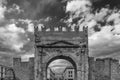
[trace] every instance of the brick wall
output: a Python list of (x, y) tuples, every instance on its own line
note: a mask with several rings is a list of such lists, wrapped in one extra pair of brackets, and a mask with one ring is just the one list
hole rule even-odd
[(120, 66), (119, 61), (111, 58), (97, 58), (96, 60), (92, 57), (90, 57), (89, 60), (89, 80), (120, 80)]
[(117, 60), (112, 60), (111, 65), (111, 80), (120, 80), (120, 68), (119, 61)]
[(15, 71), (16, 77), (20, 79), (21, 80), (34, 80), (34, 58), (30, 58), (28, 62), (23, 62), (22, 63), (21, 58), (13, 58), (13, 67)]
[(89, 76), (88, 74), (89, 80), (95, 80), (95, 73), (94, 75), (95, 71), (95, 64), (94, 57), (89, 57)]
[[(95, 59), (94, 57), (89, 57), (89, 72), (88, 77), (89, 75), (89, 80), (120, 80), (120, 66), (119, 61), (111, 58), (101, 58), (103, 59), (99, 58)], [(22, 63), (21, 58), (14, 58), (13, 61), (13, 67), (15, 71), (15, 73), (18, 79), (19, 78), (21, 80), (34, 80), (34, 58), (30, 58), (28, 62), (23, 62)]]

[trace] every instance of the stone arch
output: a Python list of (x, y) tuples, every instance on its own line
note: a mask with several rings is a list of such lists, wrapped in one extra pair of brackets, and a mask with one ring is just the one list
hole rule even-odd
[(53, 55), (49, 57), (46, 61), (45, 65), (45, 69), (46, 73), (45, 71), (46, 75), (47, 78), (47, 69), (50, 63), (55, 60), (58, 59), (63, 59), (69, 61), (73, 66), (75, 70), (75, 80), (77, 79), (77, 63), (74, 57), (70, 55), (65, 54), (67, 55), (63, 54), (65, 55), (60, 54), (62, 55), (54, 55), (53, 57)]
[[(59, 56), (65, 56), (70, 58), (74, 61), (76, 66), (77, 66), (77, 64), (78, 60), (76, 59), (77, 58), (68, 53), (62, 54), (53, 53), (51, 54), (50, 55), (45, 57), (44, 59), (44, 63), (48, 63), (52, 58)], [(48, 64), (44, 65), (47, 66), (47, 65)]]
[(58, 56), (54, 56), (50, 58), (49, 58), (45, 65), (46, 69), (47, 68), (49, 64), (53, 61), (57, 59), (64, 59), (68, 61), (74, 66), (75, 66), (77, 70), (77, 65), (74, 59), (69, 56), (63, 55), (56, 55)]

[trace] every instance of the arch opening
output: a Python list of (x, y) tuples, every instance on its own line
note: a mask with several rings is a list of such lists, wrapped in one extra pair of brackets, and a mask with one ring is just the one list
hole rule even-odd
[(47, 62), (46, 69), (46, 74), (47, 80), (76, 80), (77, 76), (77, 67), (75, 62), (71, 57), (62, 55), (58, 55), (60, 56), (56, 56), (52, 58)]

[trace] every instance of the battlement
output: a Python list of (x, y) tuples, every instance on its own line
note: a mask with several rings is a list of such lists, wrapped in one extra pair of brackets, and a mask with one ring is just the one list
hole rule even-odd
[(35, 26), (34, 28), (36, 33), (37, 32), (39, 31), (40, 32), (87, 32), (88, 28), (88, 27), (83, 26), (81, 29), (79, 26), (74, 26), (70, 27), (72, 26), (66, 27), (67, 26), (63, 27), (65, 26), (61, 27), (63, 26), (56, 27), (52, 27), (40, 26)]
[(34, 30), (35, 34), (34, 32), (35, 38), (35, 42), (38, 43), (42, 41), (43, 44), (46, 40), (48, 42), (49, 41), (53, 41), (51, 42), (58, 41), (69, 41), (67, 42), (71, 41), (73, 42), (76, 41), (74, 42), (86, 41), (87, 43), (88, 39), (88, 27), (83, 27), (81, 31), (80, 29), (81, 28), (77, 26), (73, 27), (60, 27), (62, 26), (58, 27), (41, 27), (35, 26), (35, 30), (34, 28), (35, 32)]
[(25, 62), (24, 60), (23, 62), (21, 58), (13, 58), (13, 66), (15, 66), (26, 67), (30, 64), (29, 63), (33, 62), (32, 63), (34, 62), (34, 58), (32, 57), (28, 59), (30, 60)]

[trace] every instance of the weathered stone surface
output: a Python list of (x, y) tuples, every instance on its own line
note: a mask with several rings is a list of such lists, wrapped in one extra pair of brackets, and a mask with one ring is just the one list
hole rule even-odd
[(89, 68), (90, 66), (89, 73), (89, 77), (90, 79), (88, 80), (119, 80), (120, 78), (119, 74), (120, 76), (120, 66), (119, 61), (111, 58), (102, 58), (104, 59), (97, 58), (96, 60), (93, 58), (89, 58)]
[(120, 80), (120, 70), (119, 61), (114, 59), (108, 58), (102, 58), (104, 59), (97, 58), (96, 61), (93, 57), (89, 57), (88, 51), (88, 37), (87, 28), (85, 28), (84, 26), (83, 31), (79, 31), (76, 27), (75, 31), (72, 31), (67, 28), (66, 27), (66, 31), (63, 31), (61, 26), (58, 31), (54, 31), (56, 30), (50, 28), (51, 31), (46, 31), (46, 28), (43, 29), (39, 31), (38, 28), (35, 28), (35, 58), (30, 60), (29, 62), (21, 62), (21, 59), (19, 58), (14, 59), (13, 62), (13, 66), (15, 70), (16, 76), (22, 80), (46, 80), (47, 74), (47, 68), (50, 62), (56, 59), (65, 59), (69, 61), (73, 64), (76, 71), (76, 75), (75, 80)]
[[(41, 31), (36, 30), (36, 32), (35, 32), (37, 36), (35, 36), (36, 38), (34, 39), (39, 39), (39, 42), (36, 42), (36, 47), (34, 48), (37, 48), (38, 52), (36, 50), (36, 54), (35, 59), (36, 60), (38, 61), (35, 61), (36, 62), (34, 63), (39, 65), (35, 65), (35, 69), (43, 71), (43, 76), (37, 77), (35, 76), (35, 80), (40, 80), (38, 79), (45, 80), (46, 78), (46, 69), (48, 65), (50, 62), (51, 61), (57, 58), (64, 59), (68, 60), (69, 61), (73, 64), (74, 64), (74, 65), (76, 69), (76, 80), (88, 80), (88, 67), (89, 69), (88, 60), (88, 41), (87, 32), (87, 28), (84, 27), (83, 31), (78, 31), (80, 30), (75, 28), (75, 30), (73, 31), (67, 31), (69, 30), (64, 31), (60, 30), (61, 31), (54, 31), (53, 29), (50, 31), (41, 30)], [(44, 68), (44, 71), (42, 67), (38, 67), (41, 66), (45, 67)], [(35, 73), (36, 75), (38, 74), (36, 70)], [(41, 53), (40, 51), (39, 53), (39, 49), (41, 50), (42, 49)], [(41, 55), (42, 56), (37, 56), (37, 55)]]
[[(75, 79), (76, 80), (120, 80), (120, 66), (119, 61), (111, 58), (107, 58), (99, 59), (101, 58), (94, 59), (94, 57), (89, 57), (89, 62), (87, 63), (83, 63), (88, 61), (85, 60), (88, 59), (88, 58), (85, 58), (84, 54), (81, 53), (80, 56), (76, 56), (80, 58), (78, 59), (76, 59), (76, 57), (71, 56), (69, 53), (67, 54), (62, 54), (63, 56), (67, 56), (71, 58), (74, 62), (75, 60), (75, 64), (77, 68), (77, 73)], [(15, 71), (16, 75), (16, 77), (20, 79), (21, 80), (41, 80), (41, 78), (42, 77), (43, 77), (42, 79), (45, 80), (46, 80), (46, 70), (47, 64), (45, 63), (49, 63), (50, 60), (53, 59), (53, 55), (54, 57), (59, 56), (56, 53), (52, 54), (52, 55), (45, 58), (44, 56), (43, 61), (42, 67), (43, 66), (42, 70), (43, 70), (41, 75), (40, 73), (41, 69), (40, 65), (39, 66), (38, 65), (40, 63), (40, 59), (38, 59), (38, 63), (36, 68), (34, 70), (35, 65), (34, 64), (34, 58), (32, 58), (28, 61), (30, 62), (22, 62), (20, 58), (14, 58), (13, 67)], [(88, 65), (89, 63), (89, 67)], [(34, 73), (35, 71), (35, 75)]]
[(22, 63), (21, 58), (14, 58), (13, 61), (13, 68), (15, 72), (16, 78), (18, 78), (20, 80), (34, 80), (34, 58), (30, 58), (29, 61), (30, 62), (23, 62)]

